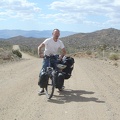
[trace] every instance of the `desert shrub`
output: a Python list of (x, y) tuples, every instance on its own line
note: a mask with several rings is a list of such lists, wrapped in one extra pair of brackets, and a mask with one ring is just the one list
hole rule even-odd
[(18, 50), (12, 50), (13, 54), (15, 54), (19, 57), (22, 58), (22, 53)]
[(119, 66), (118, 63), (115, 62), (113, 65), (117, 67)]
[(86, 51), (87, 56), (88, 55), (91, 55), (93, 53), (90, 51)]
[(119, 55), (115, 53), (111, 53), (109, 57), (111, 61), (112, 60), (118, 60), (119, 59)]

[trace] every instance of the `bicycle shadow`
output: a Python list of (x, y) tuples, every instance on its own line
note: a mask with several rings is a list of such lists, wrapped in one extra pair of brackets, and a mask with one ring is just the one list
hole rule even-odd
[(94, 94), (94, 92), (82, 90), (66, 90), (64, 91), (59, 92), (59, 95), (54, 95), (53, 98), (52, 98), (49, 100), (48, 101), (53, 103), (62, 104), (72, 102), (91, 102), (91, 101), (99, 103), (105, 103), (105, 101), (101, 101), (97, 98), (93, 97), (85, 97), (81, 95), (88, 94)]

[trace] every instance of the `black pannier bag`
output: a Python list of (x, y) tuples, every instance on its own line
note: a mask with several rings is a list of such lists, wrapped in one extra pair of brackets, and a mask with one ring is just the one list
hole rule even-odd
[(64, 83), (64, 74), (63, 74), (60, 72), (56, 72), (58, 71), (54, 72), (55, 85), (55, 87), (61, 89)]
[(47, 85), (47, 84), (49, 77), (47, 73), (46, 74), (45, 70), (42, 70), (39, 76), (39, 79), (38, 84), (41, 88), (45, 88)]
[(67, 66), (64, 70), (63, 68), (64, 76), (65, 77), (63, 78), (68, 79), (71, 77), (72, 71), (74, 67), (74, 63), (75, 61), (73, 60), (75, 59), (69, 56), (65, 56), (65, 58), (63, 58), (62, 63), (63, 64)]

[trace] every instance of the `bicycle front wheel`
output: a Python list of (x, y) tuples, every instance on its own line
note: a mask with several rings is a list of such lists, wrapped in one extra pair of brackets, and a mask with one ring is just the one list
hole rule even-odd
[(48, 83), (45, 89), (45, 93), (48, 99), (51, 99), (53, 95), (55, 86), (54, 79), (53, 78), (49, 78), (48, 81)]

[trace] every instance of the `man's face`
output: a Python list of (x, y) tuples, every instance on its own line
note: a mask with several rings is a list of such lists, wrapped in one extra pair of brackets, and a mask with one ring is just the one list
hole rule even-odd
[(57, 40), (59, 38), (60, 34), (61, 33), (57, 30), (54, 30), (52, 36), (53, 34), (53, 38)]

